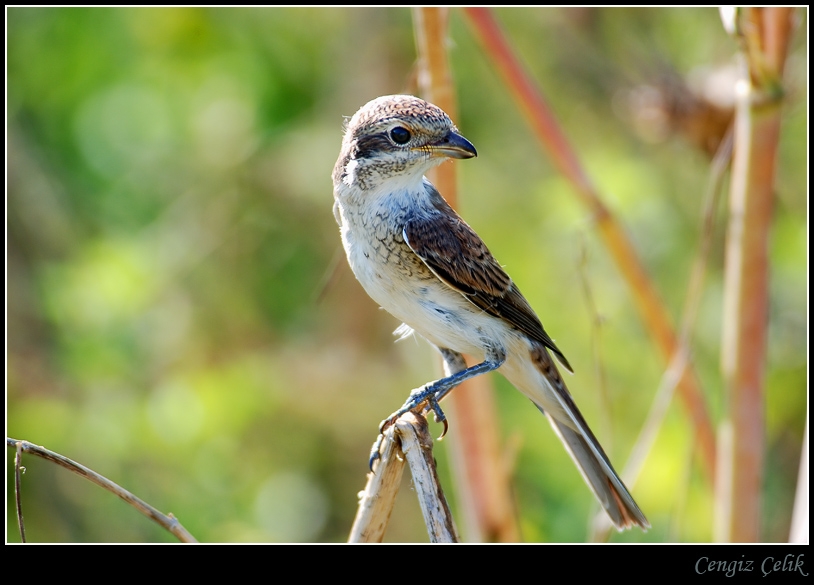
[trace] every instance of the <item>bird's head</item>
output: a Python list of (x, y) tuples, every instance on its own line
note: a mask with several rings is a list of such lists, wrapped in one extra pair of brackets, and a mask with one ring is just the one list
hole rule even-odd
[(372, 189), (385, 180), (419, 180), (427, 170), (448, 159), (464, 159), (478, 156), (475, 147), (459, 133), (447, 114), (437, 106), (415, 97), (406, 95), (382, 96), (369, 102), (360, 108), (347, 124), (341, 152), (334, 171), (334, 183), (352, 181), (361, 189)]

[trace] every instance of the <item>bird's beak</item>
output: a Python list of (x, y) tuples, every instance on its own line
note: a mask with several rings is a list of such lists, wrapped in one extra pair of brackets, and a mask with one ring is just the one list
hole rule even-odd
[(472, 143), (462, 136), (454, 132), (450, 131), (441, 139), (424, 147), (429, 149), (433, 157), (439, 157), (461, 159), (466, 159), (478, 156), (477, 152)]

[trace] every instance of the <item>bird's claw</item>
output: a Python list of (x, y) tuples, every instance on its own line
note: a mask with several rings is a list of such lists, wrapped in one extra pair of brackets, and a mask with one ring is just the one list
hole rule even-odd
[[(379, 426), (379, 434), (371, 449), (369, 460), (369, 468), (372, 473), (375, 462), (380, 459), (380, 451), (384, 438), (385, 431), (402, 415), (412, 410), (415, 410), (425, 402), (428, 405), (422, 409), (422, 412), (428, 412), (432, 410), (434, 414), (434, 419), (436, 423), (443, 423), (444, 429), (438, 439), (439, 440), (443, 439), (448, 432), (449, 424), (445, 415), (434, 395), (423, 397), (418, 391), (414, 391), (409, 400), (398, 410), (382, 421)], [(416, 396), (422, 396), (421, 401), (416, 401)]]
[(371, 449), (369, 460), (369, 468), (371, 472), (373, 472), (373, 468), (376, 461), (380, 459), (380, 452), (381, 446), (384, 436), (381, 431)]
[(438, 402), (435, 398), (435, 396), (430, 396), (427, 400), (430, 409), (434, 412), (435, 418), (435, 423), (443, 423), (444, 429), (438, 439), (439, 440), (443, 439), (447, 432), (449, 427), (449, 423)]
[[(442, 422), (444, 426), (444, 430), (438, 438), (439, 441), (442, 440), (447, 433), (449, 426), (449, 424), (445, 417), (441, 422)], [(440, 422), (437, 420), (436, 418), (436, 422)]]

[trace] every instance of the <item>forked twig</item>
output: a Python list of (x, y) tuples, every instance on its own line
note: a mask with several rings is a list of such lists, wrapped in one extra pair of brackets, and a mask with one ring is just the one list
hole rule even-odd
[(423, 415), (408, 412), (397, 419), (394, 424), (385, 430), (380, 457), (372, 472), (368, 474), (368, 482), (360, 496), (359, 507), (348, 541), (354, 543), (382, 542), (400, 484), (405, 464), (409, 464), (415, 488), (431, 542), (458, 542), (457, 532), (437, 474), (437, 470), (432, 452), (432, 443), (426, 419)]

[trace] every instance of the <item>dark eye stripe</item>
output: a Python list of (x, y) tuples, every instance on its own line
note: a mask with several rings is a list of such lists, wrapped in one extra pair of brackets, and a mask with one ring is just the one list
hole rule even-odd
[(385, 152), (393, 150), (393, 146), (384, 133), (364, 136), (359, 138), (353, 154), (353, 159), (369, 158)]

